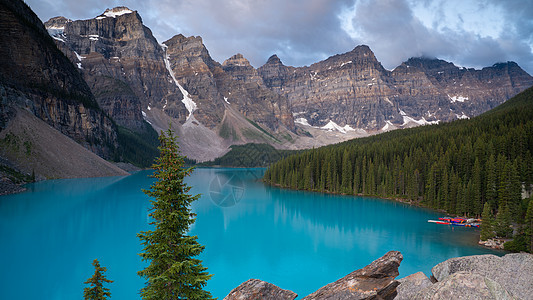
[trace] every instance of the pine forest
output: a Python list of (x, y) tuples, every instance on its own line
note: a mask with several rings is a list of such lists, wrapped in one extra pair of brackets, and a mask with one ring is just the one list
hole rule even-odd
[(530, 88), (489, 112), (472, 119), (395, 131), (311, 150), (282, 159), (267, 169), (264, 179), (268, 183), (288, 188), (324, 192), (402, 199), (436, 209), (441, 209), (450, 214), (481, 217), (485, 205), (495, 221), (484, 226), (491, 226), (489, 236), (511, 237), (512, 231), (497, 228), (515, 224), (519, 235), (524, 232), (528, 238), (527, 248), (531, 249), (531, 216), (527, 212), (531, 201), (521, 195), (530, 191), (533, 180), (533, 88)]

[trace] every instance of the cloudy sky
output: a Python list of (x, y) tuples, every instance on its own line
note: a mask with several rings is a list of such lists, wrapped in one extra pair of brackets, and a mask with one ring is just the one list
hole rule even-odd
[(533, 75), (533, 1), (528, 0), (298, 0), (68, 0), (25, 0), (43, 21), (61, 15), (75, 20), (92, 18), (102, 13), (105, 9), (123, 5), (138, 11), (160, 43), (179, 33), (188, 36), (201, 36), (212, 57), (220, 62), (237, 53), (241, 53), (256, 67), (263, 65), (271, 54), (276, 53), (285, 65), (299, 66), (308, 65), (336, 54), (351, 51), (356, 45), (367, 44), (385, 68), (392, 69), (410, 57), (417, 56), (435, 57), (451, 61), (460, 66), (480, 68), (504, 61), (515, 61), (529, 73)]

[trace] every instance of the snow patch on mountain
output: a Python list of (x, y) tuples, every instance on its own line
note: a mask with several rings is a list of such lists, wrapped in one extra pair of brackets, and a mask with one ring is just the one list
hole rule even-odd
[(415, 120), (415, 119), (406, 115), (403, 116), (403, 121), (404, 121), (402, 125), (403, 126), (407, 125), (409, 123), (414, 123), (420, 125), (426, 125), (437, 124), (440, 122), (439, 120), (435, 121), (428, 121), (423, 117), (419, 120)]
[(83, 69), (81, 62), (84, 58), (85, 60), (85, 57), (80, 55), (75, 51), (73, 51), (77, 58), (79, 62), (77, 63), (76, 64), (79, 69)]
[(52, 36), (53, 39), (60, 41), (64, 43), (65, 43), (65, 40), (61, 38), (58, 36)]
[(306, 118), (300, 117), (302, 118), (297, 118), (294, 120), (294, 124), (295, 123), (307, 126), (311, 126), (308, 122)]
[(346, 61), (348, 62), (344, 62), (339, 66), (342, 67), (345, 65), (350, 64), (353, 62), (351, 61)]
[(387, 120), (385, 126), (382, 127), (381, 131), (383, 131), (383, 132), (397, 129), (397, 127), (396, 126), (392, 124), (392, 122)]
[(340, 126), (333, 121), (331, 120), (324, 126), (319, 128), (330, 131), (336, 130), (342, 133), (347, 133), (347, 131), (355, 131), (355, 129), (348, 125), (346, 125), (343, 127)]
[(465, 115), (463, 111), (462, 114), (463, 115), (460, 115), (456, 114), (457, 119), (470, 119), (470, 116), (469, 118), (466, 114)]
[(176, 85), (179, 89), (183, 96), (182, 102), (185, 106), (189, 113), (186, 120), (187, 120), (191, 117), (193, 113), (197, 108), (197, 106), (190, 96), (190, 95), (179, 83), (175, 77), (175, 75), (170, 65), (169, 59), (169, 55), (167, 53), (167, 46), (163, 44), (161, 44), (162, 47), (164, 51), (164, 59), (165, 65), (171, 77)]
[(61, 35), (65, 34), (64, 33), (65, 26), (51, 26), (46, 28), (50, 36), (55, 37)]
[(105, 11), (103, 15), (107, 17), (111, 17), (116, 18), (117, 16), (121, 16), (121, 15), (133, 13), (133, 11), (127, 8), (123, 7), (122, 8), (118, 8), (108, 9)]
[(464, 102), (469, 100), (469, 97), (461, 96), (452, 96), (448, 95), (449, 98), (451, 103), (458, 102)]

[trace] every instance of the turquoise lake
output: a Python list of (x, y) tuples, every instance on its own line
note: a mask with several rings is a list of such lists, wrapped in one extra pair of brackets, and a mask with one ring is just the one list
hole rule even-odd
[[(439, 218), (440, 213), (392, 201), (373, 198), (342, 196), (280, 189), (263, 185), (259, 180), (265, 169), (197, 169), (187, 181), (193, 188), (190, 192), (203, 195), (193, 206), (198, 218), (191, 231), (206, 248), (200, 259), (213, 275), (206, 288), (216, 297), (223, 298), (236, 286), (251, 278), (261, 279), (298, 293), (300, 298), (370, 263), (390, 250), (398, 250), (405, 256), (400, 267), (400, 278), (419, 271), (429, 274), (433, 266), (451, 257), (491, 253), (499, 255), (504, 254), (476, 246), (478, 229), (456, 227), (427, 223), (428, 219)], [(107, 277), (115, 282), (106, 286), (111, 289), (112, 299), (140, 299), (138, 292), (145, 282), (135, 274), (145, 266), (138, 255), (142, 248), (136, 234), (149, 228), (148, 221), (149, 198), (140, 189), (148, 189), (153, 180), (148, 177), (151, 171), (142, 171), (130, 176), (102, 178), (53, 180), (28, 185), (28, 191), (20, 194), (0, 197), (0, 299), (83, 299), (84, 282), (95, 272), (91, 262), (96, 258), (108, 269)]]

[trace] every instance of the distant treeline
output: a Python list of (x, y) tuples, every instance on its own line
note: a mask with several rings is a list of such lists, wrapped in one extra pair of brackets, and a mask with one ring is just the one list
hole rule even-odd
[(268, 144), (260, 144), (251, 143), (243, 145), (232, 145), (230, 151), (223, 156), (208, 162), (200, 163), (199, 166), (215, 166), (238, 167), (266, 167), (279, 160), (292, 154), (299, 153), (299, 151), (289, 150), (279, 150)]
[(325, 192), (410, 199), (432, 208), (443, 209), (452, 214), (472, 216), (480, 216), (487, 202), (492, 213), (508, 210), (514, 223), (525, 223), (528, 199), (522, 201), (522, 188), (530, 189), (533, 181), (533, 88), (530, 88), (493, 110), (470, 120), (461, 120), (449, 123), (395, 131), (311, 150), (285, 158), (269, 167), (264, 176), (266, 182), (289, 188)]
[(117, 126), (118, 130), (117, 138), (119, 147), (115, 149), (113, 160), (119, 162), (123, 162), (130, 163), (141, 168), (147, 168), (151, 166), (155, 159), (159, 154), (158, 146), (159, 146), (158, 134), (145, 120), (144, 129), (137, 132), (121, 126)]

